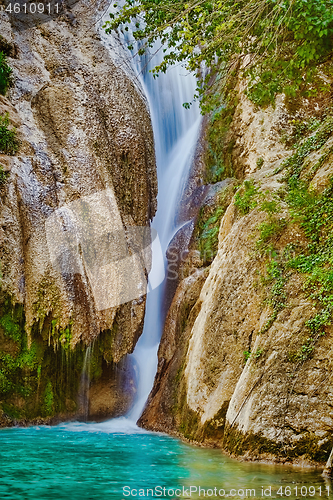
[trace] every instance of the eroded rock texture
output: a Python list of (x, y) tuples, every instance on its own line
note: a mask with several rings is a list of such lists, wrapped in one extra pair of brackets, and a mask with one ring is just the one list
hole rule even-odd
[(141, 89), (119, 65), (120, 56), (101, 38), (95, 23), (102, 14), (94, 6), (77, 5), (71, 16), (23, 30), (22, 25), (10, 23), (5, 13), (1, 13), (1, 35), (15, 49), (8, 60), (13, 69), (14, 85), (0, 101), (0, 114), (8, 112), (11, 124), (16, 126), (21, 144), (16, 156), (0, 155), (0, 163), (10, 175), (1, 187), (1, 309), (0, 342), (1, 356), (10, 355), (14, 360), (11, 367), (5, 361), (0, 382), (5, 420), (28, 419), (53, 415), (73, 414), (79, 411), (77, 398), (87, 345), (93, 345), (90, 372), (93, 388), (91, 395), (92, 414), (107, 416), (124, 411), (131, 399), (131, 391), (114, 390), (115, 378), (109, 380), (102, 373), (112, 371), (127, 353), (131, 353), (142, 331), (145, 299), (134, 300), (121, 306), (99, 311), (86, 278), (79, 273), (63, 275), (51, 263), (45, 233), (45, 221), (58, 207), (105, 189), (113, 190), (124, 226), (147, 226), (155, 213), (157, 188), (153, 136), (147, 103)]
[[(239, 92), (239, 100), (228, 132), (229, 156), (233, 162), (235, 175), (247, 181), (247, 193), (260, 193), (240, 200), (248, 206), (238, 203), (240, 198), (232, 197), (222, 219), (219, 229), (218, 251), (211, 265), (206, 267), (203, 259), (194, 273), (180, 282), (169, 311), (159, 352), (159, 367), (154, 386), (140, 424), (149, 429), (169, 432), (196, 442), (219, 447), (236, 456), (252, 459), (322, 463), (328, 458), (332, 445), (333, 417), (332, 413), (333, 391), (331, 372), (331, 355), (332, 349), (331, 328), (328, 323), (312, 345), (307, 321), (315, 316), (318, 307), (304, 287), (308, 275), (289, 271), (279, 293), (267, 279), (266, 266), (284, 252), (306, 247), (308, 240), (298, 222), (288, 219), (290, 212), (284, 197), (286, 179), (282, 161), (291, 156), (292, 123), (313, 117), (323, 103), (303, 102), (297, 113), (290, 109), (282, 96), (278, 97), (275, 109), (255, 110), (243, 94)], [(307, 179), (316, 194), (329, 187), (329, 178), (333, 173), (331, 152), (332, 128), (330, 124), (318, 147), (303, 153), (301, 178)], [(260, 242), (260, 227), (274, 219), (262, 206), (263, 200), (278, 200), (277, 214), (274, 218), (276, 225), (270, 236)], [(263, 241), (268, 241), (271, 246), (263, 247)], [(275, 275), (273, 283), (278, 283), (279, 275)]]

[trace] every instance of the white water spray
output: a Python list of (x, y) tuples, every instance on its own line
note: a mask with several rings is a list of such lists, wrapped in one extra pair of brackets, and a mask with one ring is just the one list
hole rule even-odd
[(79, 394), (80, 407), (82, 415), (83, 420), (86, 421), (88, 420), (89, 408), (89, 398), (90, 376), (91, 355), (92, 353), (93, 346), (92, 344), (87, 347), (85, 354), (83, 367), (81, 375), (80, 387)]
[[(167, 72), (154, 79), (149, 70), (161, 62), (163, 54), (161, 49), (148, 63), (138, 56), (132, 59), (132, 66), (139, 77), (149, 103), (154, 134), (157, 167), (158, 185), (158, 209), (152, 225), (159, 235), (164, 257), (165, 256), (168, 245), (178, 228), (175, 221), (181, 192), (187, 180), (199, 131), (201, 119), (198, 103), (194, 103), (189, 110), (183, 107), (183, 103), (193, 100), (196, 87), (196, 78), (181, 66), (171, 67)], [(140, 338), (132, 355), (135, 361), (138, 383), (135, 404), (127, 416), (109, 422), (110, 431), (133, 431), (133, 427), (143, 411), (145, 403), (152, 388), (157, 367), (157, 351), (163, 328), (162, 305), (164, 287), (162, 283), (159, 287), (149, 293), (147, 299), (143, 334)], [(153, 250), (153, 265), (148, 279), (154, 283), (165, 270), (166, 264), (166, 257), (163, 262), (155, 258)], [(114, 42), (107, 41), (107, 35), (101, 32), (102, 38), (114, 50)], [(123, 58), (123, 63), (128, 65), (128, 59)]]
[[(188, 176), (195, 145), (197, 141), (200, 122), (200, 114), (197, 103), (188, 111), (181, 105), (193, 98), (196, 83), (194, 76), (189, 74), (181, 67), (170, 68), (166, 74), (154, 80), (150, 73), (146, 73), (143, 79), (143, 84), (149, 102), (153, 125), (157, 162), (158, 186), (158, 209), (152, 225), (159, 235), (164, 256), (169, 243), (177, 229), (175, 222), (180, 194)], [(162, 304), (164, 288), (163, 284), (147, 295), (146, 311), (143, 334), (140, 338), (133, 354), (138, 368), (138, 383), (136, 403), (127, 417), (134, 422), (140, 417), (149, 394), (152, 388), (157, 367), (157, 351), (163, 328)], [(148, 279), (154, 280), (154, 274), (162, 272), (155, 264), (153, 254), (153, 267)], [(150, 67), (155, 66), (159, 61), (153, 59), (150, 63)], [(162, 264), (166, 267), (166, 258)]]

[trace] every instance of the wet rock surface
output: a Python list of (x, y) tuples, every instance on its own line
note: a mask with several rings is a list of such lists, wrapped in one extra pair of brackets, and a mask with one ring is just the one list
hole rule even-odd
[[(66, 383), (72, 385), (66, 398), (62, 389), (57, 391), (52, 369), (45, 368), (52, 387), (52, 403), (46, 413), (59, 413), (61, 408), (72, 413), (76, 403), (80, 367), (85, 347), (100, 337), (102, 331), (108, 338), (108, 346), (103, 339), (98, 364), (117, 363), (133, 349), (142, 331), (146, 300), (137, 300), (106, 310), (99, 310), (87, 278), (84, 274), (73, 273), (61, 274), (51, 263), (45, 231), (45, 221), (56, 210), (78, 199), (109, 188), (114, 194), (124, 227), (148, 225), (156, 210), (157, 185), (153, 136), (147, 102), (138, 83), (132, 81), (130, 72), (119, 66), (120, 55), (116, 51), (114, 41), (106, 41), (96, 24), (103, 11), (89, 10), (82, 4), (76, 4), (74, 23), (68, 18), (60, 18), (41, 25), (22, 30), (19, 23), (10, 22), (3, 11), (0, 18), (2, 36), (10, 46), (18, 50), (8, 52), (8, 61), (13, 69), (13, 85), (6, 97), (0, 97), (0, 114), (8, 113), (11, 125), (16, 127), (21, 146), (15, 156), (0, 155), (0, 162), (4, 170), (10, 174), (1, 190), (1, 208), (0, 215), (2, 315), (11, 313), (16, 304), (22, 304), (24, 318), (20, 323), (20, 343), (29, 345), (40, 344), (42, 350), (68, 348), (68, 352), (78, 350), (77, 373), (71, 375)], [(7, 414), (15, 413), (16, 402), (6, 394)], [(116, 398), (121, 408), (122, 392), (118, 387)], [(44, 371), (43, 353), (36, 363)], [(45, 383), (40, 389), (41, 399), (46, 389)], [(96, 379), (101, 376), (102, 368), (95, 373)], [(94, 403), (94, 414), (98, 413), (98, 403)], [(24, 415), (22, 402), (19, 414)]]
[[(260, 209), (261, 202), (242, 212), (231, 194), (219, 227), (218, 251), (211, 265), (205, 268), (203, 258), (196, 263), (198, 270), (180, 282), (168, 313), (159, 354), (159, 366), (154, 386), (139, 424), (148, 429), (164, 431), (201, 444), (220, 447), (234, 456), (250, 460), (265, 460), (306, 464), (323, 464), (328, 457), (332, 446), (332, 388), (330, 354), (332, 347), (330, 326), (325, 327), (325, 335), (319, 340), (310, 356), (294, 355), (303, 349), (309, 335), (307, 322), (317, 312), (313, 302), (304, 291), (305, 276), (297, 274), (291, 276), (284, 289), (288, 305), (278, 308), (273, 320), (265, 283), (261, 278), (265, 273), (265, 260), (258, 250), (259, 225), (267, 220), (267, 213)], [(264, 193), (274, 196), (283, 190), (284, 180), (279, 171), (283, 160), (292, 154), (288, 142), (280, 139), (286, 129), (290, 131), (292, 120), (311, 113), (312, 103), (306, 102), (297, 116), (287, 109), (283, 97), (279, 96), (275, 109), (256, 110), (241, 93), (229, 131), (236, 178), (242, 172), (238, 185), (249, 179)], [(304, 175), (313, 171), (311, 185), (320, 193), (328, 184), (333, 169), (328, 151), (331, 138), (327, 139), (317, 152), (309, 154), (304, 163)], [(293, 222), (274, 236), (274, 248), (282, 250), (296, 242), (300, 246), (306, 241), (302, 229)], [(279, 198), (279, 219), (286, 217), (287, 205)], [(209, 210), (209, 195), (206, 189), (207, 202), (203, 209)], [(230, 185), (235, 194), (237, 181)]]

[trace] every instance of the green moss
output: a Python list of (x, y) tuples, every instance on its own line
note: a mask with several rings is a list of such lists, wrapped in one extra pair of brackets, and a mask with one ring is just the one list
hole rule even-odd
[(258, 227), (260, 234), (259, 238), (256, 242), (256, 246), (259, 251), (266, 251), (264, 252), (270, 251), (272, 247), (270, 244), (273, 238), (279, 237), (283, 232), (287, 224), (286, 220), (282, 218), (278, 219), (270, 219), (261, 223)]
[[(321, 123), (320, 119), (314, 117), (304, 120), (294, 119), (290, 121), (290, 125), (291, 129), (289, 133), (284, 130), (281, 134), (281, 142), (285, 144), (287, 147), (291, 147), (298, 143), (299, 141), (313, 132), (319, 127)], [(292, 111), (291, 114), (295, 114)]]
[(25, 318), (22, 304), (13, 304), (9, 295), (1, 295), (0, 300), (0, 396), (2, 409), (11, 418), (18, 418), (31, 419), (42, 416), (48, 416), (50, 405), (45, 405), (45, 390), (48, 395), (48, 401), (50, 401), (49, 381), (52, 385), (53, 403), (54, 410), (66, 411), (68, 402), (72, 410), (76, 403), (76, 396), (80, 379), (80, 368), (83, 362), (83, 350), (80, 345), (72, 355), (63, 356), (65, 350), (61, 348), (54, 351), (54, 346), (48, 344), (48, 334), (43, 335), (43, 328), (51, 328), (46, 324), (42, 327), (36, 324), (31, 333), (31, 345), (28, 345), (28, 340), (25, 328)]
[(291, 181), (298, 178), (302, 170), (305, 158), (312, 152), (318, 150), (327, 142), (333, 131), (333, 117), (330, 110), (316, 133), (302, 141), (297, 145), (295, 153), (282, 162), (281, 167), (277, 170), (287, 169), (285, 180)]
[[(19, 142), (17, 138), (17, 135), (15, 127), (9, 128), (9, 116), (7, 112), (5, 115), (0, 115), (0, 153), (11, 155), (14, 155), (18, 150), (19, 146)], [(0, 63), (1, 65), (1, 60)]]
[(251, 356), (251, 351), (247, 350), (245, 350), (244, 352), (243, 350), (244, 362), (245, 364), (247, 361)]
[(232, 197), (233, 191), (233, 185), (231, 182), (228, 186), (221, 190), (217, 197), (216, 205), (212, 206), (203, 206), (200, 211), (196, 224), (194, 235), (196, 243), (196, 248), (200, 251), (200, 255), (204, 265), (210, 264), (216, 256), (218, 249), (218, 240), (219, 230), (222, 218)]
[(62, 330), (59, 337), (59, 341), (61, 342), (63, 349), (68, 350), (70, 347), (71, 337), (72, 339), (71, 330), (71, 325), (67, 326), (64, 330)]
[(19, 323), (13, 315), (12, 313), (7, 312), (7, 313), (3, 315), (0, 319), (0, 325), (3, 329), (5, 335), (17, 342), (20, 342), (21, 340), (22, 333), (21, 328)]
[(263, 354), (264, 350), (261, 348), (259, 348), (251, 354), (253, 358), (257, 359)]
[[(70, 348), (72, 336), (72, 332), (71, 331), (73, 322), (70, 320), (68, 325), (63, 329), (59, 324), (59, 318), (55, 318), (51, 320), (51, 336), (54, 342), (61, 345), (62, 349), (66, 350), (67, 352)], [(41, 316), (43, 317), (43, 313)]]
[(14, 404), (3, 403), (2, 406), (3, 411), (5, 415), (15, 422), (16, 420), (20, 420), (24, 416), (17, 406)]
[[(41, 311), (38, 321), (33, 326), (29, 334), (29, 343), (25, 327), (25, 318), (23, 305), (13, 303), (10, 296), (3, 293), (0, 296), (0, 407), (10, 419), (30, 421), (39, 418), (52, 418), (60, 414), (73, 416), (78, 409), (78, 399), (82, 373), (87, 346), (82, 343), (71, 346), (72, 332), (72, 320), (66, 327), (60, 327), (58, 318), (52, 317), (52, 313), (45, 315), (45, 309)], [(96, 382), (103, 374), (103, 366), (113, 362), (112, 356), (114, 339), (118, 328), (116, 323), (112, 330), (103, 331), (91, 347), (90, 380)], [(47, 306), (47, 295), (43, 286), (41, 291), (42, 305)]]
[(49, 416), (53, 414), (54, 410), (54, 397), (51, 380), (49, 380), (45, 388), (44, 395), (44, 400), (45, 416)]
[(9, 176), (9, 172), (4, 171), (4, 167), (1, 165), (0, 166), (0, 189), (6, 183), (7, 179)]
[(11, 84), (12, 70), (8, 64), (7, 61), (5, 53), (2, 51), (0, 51), (0, 94), (5, 95), (8, 89)]
[[(229, 136), (230, 125), (231, 125), (238, 102), (238, 97), (235, 89), (237, 77), (237, 72), (233, 72), (229, 77), (227, 81), (218, 85), (219, 89), (219, 98), (215, 108), (210, 117), (210, 121), (207, 128), (207, 151), (205, 161), (206, 168), (205, 179), (205, 183), (212, 184), (220, 181), (224, 179), (234, 177), (235, 175), (232, 159), (232, 151), (234, 146), (234, 142)], [(224, 101), (223, 105), (219, 104)]]
[(264, 164), (264, 159), (260, 157), (261, 158), (257, 158), (256, 163), (257, 168), (260, 169), (261, 169)]
[(276, 442), (266, 438), (260, 433), (255, 434), (249, 433), (245, 434), (238, 430), (237, 426), (232, 427), (228, 426), (225, 431), (223, 442), (223, 447), (234, 455), (239, 456), (249, 453), (253, 456), (272, 455), (288, 460), (292, 460), (297, 457), (301, 456), (305, 459), (312, 460), (319, 462), (326, 462), (333, 444), (333, 439), (330, 435), (327, 440), (322, 444), (318, 444), (322, 439), (310, 432), (304, 432), (302, 436), (294, 443), (290, 442)]
[(178, 429), (181, 434), (187, 439), (193, 441), (199, 441), (197, 434), (200, 422), (200, 418), (198, 414), (192, 410), (186, 405), (183, 409), (181, 422)]
[(200, 252), (201, 257), (203, 260), (204, 265), (206, 265), (212, 261), (217, 253), (218, 247), (218, 239), (219, 229), (222, 217), (225, 211), (225, 206), (218, 206), (214, 211), (208, 218), (204, 216), (204, 209), (200, 212), (197, 226), (197, 230), (199, 234), (198, 243), (198, 248)]
[(235, 106), (225, 108), (223, 107), (216, 110), (213, 114), (208, 128), (207, 137), (207, 141), (206, 168), (205, 183), (209, 184), (213, 184), (229, 177), (233, 177), (234, 173), (231, 156), (230, 143), (227, 143), (227, 136), (233, 116), (235, 110)]
[(176, 385), (177, 388), (181, 380), (185, 367), (185, 360), (183, 360), (183, 362), (177, 371), (177, 373), (174, 379), (174, 382)]
[(248, 359), (257, 359), (261, 356), (264, 351), (262, 348), (258, 348), (256, 351), (252, 352), (248, 350), (243, 351), (244, 358), (244, 362), (246, 363)]
[(235, 196), (235, 204), (241, 214), (245, 215), (251, 211), (252, 209), (256, 207), (258, 203), (257, 198), (259, 191), (257, 187), (254, 184), (253, 180), (245, 180), (242, 187), (238, 191)]
[(221, 444), (223, 439), (226, 421), (226, 416), (230, 401), (225, 401), (222, 405), (219, 411), (215, 414), (213, 418), (205, 423), (202, 427), (201, 433), (202, 439), (208, 440), (217, 443)]

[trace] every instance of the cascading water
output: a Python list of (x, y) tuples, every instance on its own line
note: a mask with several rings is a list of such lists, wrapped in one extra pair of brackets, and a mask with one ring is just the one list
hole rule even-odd
[[(44, 425), (25, 428), (0, 429), (1, 438), (0, 461), (0, 498), (10, 498), (14, 500), (65, 499), (78, 500), (107, 498), (113, 500), (129, 497), (128, 489), (133, 489), (130, 498), (141, 496), (141, 487), (150, 499), (163, 493), (150, 495), (154, 488), (164, 488), (163, 498), (175, 498), (177, 489), (185, 492), (181, 497), (190, 495), (194, 500), (206, 495), (211, 496), (214, 490), (222, 491), (225, 498), (235, 497), (236, 489), (240, 498), (244, 498), (244, 491), (250, 491), (250, 498), (263, 498), (263, 491), (267, 490), (272, 498), (284, 494), (275, 492), (284, 490), (286, 496), (292, 500), (299, 498), (299, 492), (315, 490), (314, 500), (321, 500), (329, 497), (330, 483), (319, 476), (320, 472), (309, 469), (296, 469), (285, 464), (280, 466), (235, 461), (221, 454), (220, 450), (189, 446), (171, 437), (138, 429), (136, 423), (153, 383), (157, 360), (156, 353), (163, 325), (162, 311), (163, 285), (148, 294), (144, 331), (132, 356), (137, 361), (139, 382), (137, 400), (129, 416), (101, 423), (67, 423), (51, 427)], [(182, 108), (182, 103), (191, 99), (195, 84), (193, 76), (186, 75), (182, 68), (174, 68), (154, 82), (148, 72), (143, 75), (142, 84), (149, 100), (153, 123), (157, 156), (159, 188), (158, 209), (153, 225), (158, 232), (164, 253), (177, 229), (175, 219), (179, 197), (191, 165), (191, 157), (198, 134), (200, 119), (198, 108), (194, 107), (189, 111)], [(82, 380), (83, 394), (88, 393), (90, 357), (93, 351), (93, 345), (86, 350)], [(152, 283), (155, 276), (164, 271), (158, 264), (158, 260), (154, 259), (150, 277)], [(108, 38), (101, 29), (101, 37)]]
[[(133, 68), (145, 92), (149, 104), (154, 134), (157, 167), (158, 185), (158, 207), (152, 226), (158, 233), (164, 258), (163, 262), (153, 253), (153, 263), (149, 278), (150, 282), (160, 282), (159, 277), (166, 272), (166, 251), (169, 243), (177, 230), (176, 219), (179, 198), (183, 187), (187, 179), (200, 126), (201, 118), (198, 103), (194, 103), (188, 110), (183, 107), (183, 103), (191, 101), (196, 90), (196, 80), (194, 75), (189, 73), (181, 66), (172, 67), (167, 72), (154, 79), (149, 70), (161, 62), (162, 50), (151, 50), (155, 55), (150, 59), (132, 55), (124, 56), (123, 50), (117, 50), (114, 40), (110, 42), (110, 37), (101, 31), (102, 38), (106, 44), (112, 47), (113, 53), (118, 52), (118, 63), (133, 74)], [(141, 415), (153, 383), (157, 367), (157, 352), (163, 326), (162, 304), (164, 288), (163, 282), (160, 286), (148, 293), (143, 334), (140, 338), (132, 355), (137, 373), (137, 391), (135, 404), (125, 419), (114, 419), (112, 424), (129, 423), (131, 428)]]
[[(142, 81), (149, 102), (153, 126), (156, 149), (158, 184), (158, 208), (152, 226), (158, 232), (164, 257), (169, 243), (177, 229), (175, 221), (180, 193), (187, 179), (193, 152), (198, 136), (200, 121), (200, 112), (196, 103), (188, 111), (181, 105), (193, 98), (196, 83), (195, 77), (179, 66), (171, 69), (165, 74), (154, 80), (148, 70), (160, 62), (153, 58), (147, 66), (147, 70), (143, 74)], [(145, 320), (143, 333), (135, 349), (133, 356), (138, 366), (138, 388), (136, 403), (127, 418), (137, 421), (141, 414), (150, 391), (152, 387), (157, 366), (157, 350), (163, 327), (162, 303), (164, 289), (163, 284), (148, 294), (147, 299)], [(155, 273), (159, 275), (166, 268), (166, 259), (161, 263), (153, 256), (153, 266), (149, 277), (153, 282)], [(162, 264), (164, 269), (159, 269)]]
[(87, 347), (85, 354), (83, 367), (81, 375), (80, 387), (79, 394), (79, 401), (81, 413), (83, 420), (87, 422), (89, 411), (89, 394), (90, 378), (90, 374), (91, 356), (93, 348), (93, 343)]

